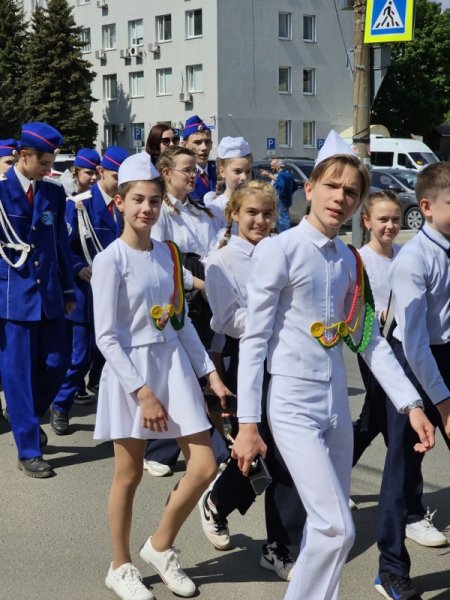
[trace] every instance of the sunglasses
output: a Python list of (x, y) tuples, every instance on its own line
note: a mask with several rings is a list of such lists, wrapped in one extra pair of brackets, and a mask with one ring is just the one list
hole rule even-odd
[(167, 137), (162, 137), (160, 140), (161, 143), (165, 146), (169, 146), (172, 141), (173, 145), (178, 145), (180, 138), (179, 136), (174, 136), (173, 138)]

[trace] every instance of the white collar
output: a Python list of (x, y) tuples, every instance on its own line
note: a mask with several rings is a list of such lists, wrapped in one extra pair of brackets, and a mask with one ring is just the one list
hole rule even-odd
[(301, 235), (307, 238), (315, 245), (319, 248), (334, 245), (337, 238), (336, 236), (331, 239), (321, 232), (316, 228), (310, 224), (306, 217), (304, 217), (297, 226), (301, 232)]
[(24, 175), (14, 166), (13, 168), (21, 186), (25, 194), (26, 194), (31, 183), (33, 190), (34, 193), (35, 189), (35, 181), (29, 179)]
[(240, 251), (248, 256), (252, 256), (253, 253), (256, 246), (247, 240), (242, 238), (237, 235), (233, 234), (230, 238), (227, 245), (239, 249)]
[(114, 199), (106, 193), (98, 183), (98, 186), (97, 186), (102, 196), (107, 207), (108, 207), (111, 202)]

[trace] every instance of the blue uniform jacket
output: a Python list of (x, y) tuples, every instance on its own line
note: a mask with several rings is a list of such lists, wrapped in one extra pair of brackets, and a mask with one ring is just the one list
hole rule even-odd
[[(0, 199), (13, 228), (21, 240), (31, 246), (27, 259), (20, 268), (12, 268), (0, 257), (0, 318), (21, 321), (40, 321), (43, 313), (49, 319), (63, 316), (66, 312), (64, 303), (75, 299), (68, 238), (65, 220), (65, 194), (61, 185), (47, 181), (36, 181), (33, 207), (30, 206), (13, 167), (0, 182)], [(5, 250), (11, 261), (16, 262), (21, 253), (12, 250)], [(0, 227), (0, 240), (6, 241), (5, 231)]]
[(206, 170), (208, 177), (208, 186), (206, 186), (199, 176), (197, 177), (196, 184), (194, 190), (188, 195), (193, 199), (202, 201), (204, 196), (207, 192), (216, 190), (217, 178), (216, 165), (214, 161), (208, 161)]
[(279, 199), (285, 206), (290, 207), (292, 204), (292, 197), (294, 193), (297, 188), (297, 186), (291, 173), (287, 169), (283, 169), (278, 172), (274, 187), (276, 189)]
[[(71, 321), (86, 323), (93, 323), (92, 293), (90, 283), (81, 280), (78, 276), (79, 270), (89, 265), (84, 255), (80, 239), (78, 224), (78, 211), (76, 207), (77, 198), (81, 199), (86, 209), (93, 228), (101, 244), (104, 249), (120, 235), (122, 228), (122, 218), (119, 211), (115, 211), (116, 222), (109, 211), (97, 183), (95, 183), (90, 192), (67, 199), (66, 218), (71, 250), (73, 274), (75, 283), (76, 307), (68, 317)], [(91, 239), (87, 238), (87, 244), (91, 258), (95, 257), (95, 250)]]

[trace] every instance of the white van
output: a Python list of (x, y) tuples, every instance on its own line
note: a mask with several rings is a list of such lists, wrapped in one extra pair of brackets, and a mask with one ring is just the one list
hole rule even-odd
[(375, 167), (382, 167), (403, 168), (420, 170), (426, 165), (440, 161), (427, 145), (420, 141), (412, 139), (377, 137), (371, 137), (370, 148), (370, 156), (371, 164)]

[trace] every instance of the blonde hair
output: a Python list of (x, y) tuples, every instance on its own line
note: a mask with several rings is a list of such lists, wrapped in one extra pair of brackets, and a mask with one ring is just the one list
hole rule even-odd
[(401, 215), (403, 211), (402, 203), (398, 195), (391, 190), (379, 190), (371, 193), (364, 199), (361, 210), (361, 225), (363, 229), (368, 229), (365, 225), (363, 217), (370, 218), (373, 206), (379, 202), (385, 201), (394, 203), (399, 209)]
[(233, 213), (239, 212), (243, 202), (247, 197), (260, 193), (270, 198), (273, 202), (274, 210), (276, 210), (277, 202), (277, 193), (272, 185), (258, 180), (253, 180), (235, 189), (232, 193), (231, 197), (226, 206), (225, 211), (225, 217), (227, 221), (227, 227), (223, 238), (218, 247), (219, 249), (226, 246), (231, 236), (232, 227), (234, 222), (232, 217)]
[(370, 175), (368, 169), (358, 157), (350, 154), (336, 154), (324, 160), (314, 167), (309, 177), (310, 183), (315, 183), (321, 180), (330, 169), (333, 175), (340, 176), (344, 170), (346, 166), (351, 166), (357, 171), (360, 181), (361, 186), (360, 199), (363, 200), (366, 196), (370, 188)]

